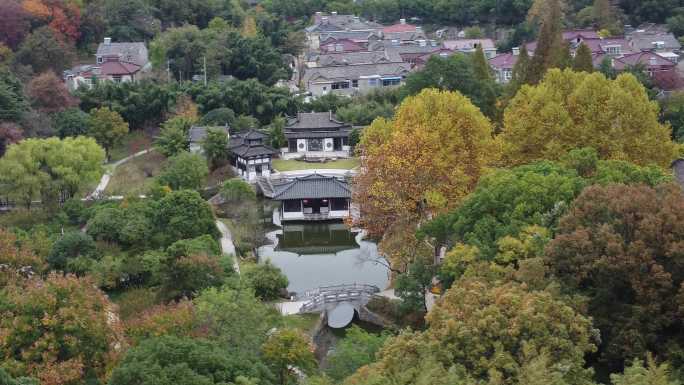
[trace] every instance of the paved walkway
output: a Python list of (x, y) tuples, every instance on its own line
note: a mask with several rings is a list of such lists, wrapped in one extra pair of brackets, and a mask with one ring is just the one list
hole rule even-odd
[(114, 172), (118, 166), (132, 159), (143, 155), (148, 153), (154, 149), (146, 149), (131, 155), (108, 165), (107, 165), (110, 169), (103, 174), (99, 183), (93, 192), (90, 193), (85, 199), (93, 199), (101, 197), (106, 189)]
[(220, 242), (222, 251), (224, 255), (231, 255), (233, 259), (234, 265), (234, 270), (240, 275), (240, 270), (237, 258), (238, 258), (230, 230), (228, 228), (222, 221), (218, 220), (216, 222), (217, 227), (221, 234), (221, 238)]

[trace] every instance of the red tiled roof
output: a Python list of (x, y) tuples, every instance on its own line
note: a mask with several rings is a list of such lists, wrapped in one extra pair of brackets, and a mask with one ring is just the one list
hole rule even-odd
[(634, 66), (638, 64), (642, 64), (648, 68), (654, 68), (665, 69), (674, 68), (675, 64), (669, 60), (653, 52), (642, 51), (636, 53), (628, 54), (620, 58), (615, 59), (614, 64), (615, 69), (622, 70), (630, 66)]
[(390, 26), (385, 27), (382, 29), (383, 33), (387, 33), (408, 32), (414, 32), (416, 31), (416, 27), (415, 25), (398, 23)]
[(598, 32), (594, 30), (571, 30), (563, 32), (563, 39), (567, 41), (567, 40), (571, 40), (575, 39), (579, 37), (583, 39), (596, 39), (600, 38)]
[(518, 59), (518, 56), (511, 53), (504, 53), (494, 57), (489, 60), (490, 66), (501, 69), (512, 69), (515, 65)]
[(127, 75), (134, 74), (140, 70), (141, 66), (131, 63), (115, 61), (108, 61), (101, 64), (100, 70), (102, 75)]

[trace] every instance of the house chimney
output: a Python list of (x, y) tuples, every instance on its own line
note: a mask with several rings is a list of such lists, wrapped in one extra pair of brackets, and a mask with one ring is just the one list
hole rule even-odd
[(400, 24), (406, 24), (406, 19), (404, 18), (402, 18), (398, 21), (400, 21)]
[(520, 53), (520, 47), (513, 47), (512, 49), (512, 53), (514, 56), (518, 56)]
[(653, 66), (657, 65), (657, 58), (654, 56), (653, 56), (649, 58), (649, 65)]
[(332, 110), (329, 110), (329, 120), (332, 121), (333, 119), (333, 117)]
[(420, 32), (422, 31), (422, 27), (420, 26), (416, 26), (415, 30), (417, 31), (415, 32)]
[(104, 40), (104, 44), (106, 45), (110, 45), (111, 43), (111, 37), (105, 37)]
[(333, 11), (331, 12), (332, 16), (337, 16), (338, 12), (337, 14), (337, 11)]

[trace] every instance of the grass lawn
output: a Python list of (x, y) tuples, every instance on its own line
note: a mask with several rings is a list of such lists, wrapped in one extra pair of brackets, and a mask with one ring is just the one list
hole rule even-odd
[(137, 195), (144, 194), (149, 187), (154, 177), (158, 175), (166, 162), (166, 158), (155, 151), (149, 153), (133, 159), (117, 167), (105, 191), (106, 195)]
[(297, 160), (293, 160), (273, 159), (272, 164), (273, 168), (278, 171), (289, 171), (313, 169), (352, 169), (357, 167), (361, 164), (358, 158), (350, 158), (346, 159), (343, 159), (321, 163), (306, 162)]
[(311, 334), (318, 321), (320, 317), (320, 314), (296, 314), (294, 315), (288, 315), (283, 317), (284, 327), (289, 328), (297, 329), (306, 334)]
[(141, 130), (130, 131), (123, 139), (119, 145), (111, 149), (110, 154), (110, 161), (113, 162), (120, 160), (128, 156), (148, 148), (152, 146), (153, 137)]

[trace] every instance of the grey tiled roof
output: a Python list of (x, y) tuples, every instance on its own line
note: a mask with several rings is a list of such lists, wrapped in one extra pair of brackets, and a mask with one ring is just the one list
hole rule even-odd
[(202, 141), (206, 138), (207, 130), (214, 128), (223, 130), (227, 134), (229, 134), (229, 130), (228, 127), (214, 127), (196, 126), (192, 126), (188, 132), (188, 138), (191, 143), (197, 143)]
[(396, 45), (389, 40), (384, 40), (376, 42), (370, 43), (368, 49), (371, 51), (386, 51), (390, 53), (400, 54), (411, 53), (427, 53), (443, 47), (443, 45), (435, 41), (426, 41), (426, 45), (422, 46), (416, 43)]
[(278, 186), (273, 195), (273, 200), (307, 199), (324, 198), (351, 198), (351, 191), (347, 183), (334, 177), (327, 177), (317, 174), (313, 174), (305, 177), (297, 178), (285, 184)]
[(411, 68), (410, 64), (404, 63), (380, 63), (378, 64), (372, 64), (354, 65), (340, 66), (320, 67), (308, 69), (305, 74), (303, 79), (304, 83), (319, 80), (326, 80), (331, 81), (340, 80), (357, 79), (363, 76), (402, 76), (406, 75), (410, 72)]
[[(263, 142), (267, 137), (267, 135), (257, 130), (250, 130), (244, 133), (233, 134), (229, 142), (229, 151), (243, 158), (247, 158), (255, 156), (272, 155), (278, 153), (278, 151), (267, 145), (263, 144)], [(250, 143), (250, 142), (258, 141), (258, 143)]]
[(230, 150), (233, 154), (237, 155), (243, 158), (248, 158), (258, 156), (273, 155), (278, 153), (278, 151), (271, 147), (263, 144), (257, 145), (248, 145), (244, 144), (236, 147), (231, 147)]
[(373, 63), (402, 62), (401, 57), (397, 54), (392, 56), (386, 51), (361, 51), (357, 52), (338, 53), (320, 54), (316, 59), (318, 64), (323, 67), (338, 65), (375, 64)]
[(286, 130), (325, 130), (345, 128), (351, 127), (347, 124), (336, 120), (333, 114), (329, 112), (314, 112), (310, 113), (298, 113), (296, 117), (287, 118)]
[(331, 39), (337, 40), (342, 39), (347, 39), (357, 41), (365, 41), (370, 40), (373, 38), (381, 39), (377, 32), (367, 31), (333, 31), (327, 32), (321, 34), (319, 39), (321, 43)]
[(140, 42), (112, 42), (108, 44), (102, 43), (99, 44), (96, 55), (99, 56), (118, 56), (124, 61), (131, 62), (141, 66), (143, 66), (148, 63), (147, 49), (144, 43)]

